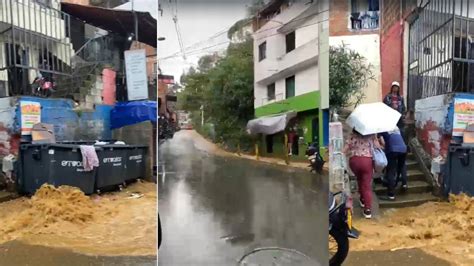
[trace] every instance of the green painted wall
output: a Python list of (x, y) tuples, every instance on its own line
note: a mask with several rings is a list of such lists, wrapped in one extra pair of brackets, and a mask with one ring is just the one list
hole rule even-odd
[[(299, 123), (298, 127), (302, 129), (307, 128), (307, 131), (300, 136), (304, 136), (305, 143), (299, 145), (299, 152), (298, 156), (293, 155), (290, 159), (292, 161), (306, 161), (305, 152), (307, 147), (307, 143), (312, 141), (312, 120), (318, 117), (318, 110), (310, 110), (302, 113), (298, 113), (297, 118)], [(284, 134), (283, 132), (276, 134), (273, 138), (273, 153), (266, 153), (266, 145), (265, 136), (263, 136), (259, 142), (260, 154), (265, 157), (271, 157), (285, 159)]]
[(320, 92), (318, 91), (308, 93), (304, 94), (280, 101), (262, 106), (255, 109), (255, 117), (259, 117), (278, 114), (281, 113), (291, 111), (301, 112), (310, 110), (318, 108), (320, 104)]

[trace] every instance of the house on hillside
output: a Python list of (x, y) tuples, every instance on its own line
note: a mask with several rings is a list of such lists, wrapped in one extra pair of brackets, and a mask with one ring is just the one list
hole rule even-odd
[[(328, 139), (328, 54), (327, 31), (328, 1), (295, 1), (273, 0), (266, 4), (258, 13), (253, 21), (254, 29), (253, 39), (254, 43), (254, 98), (255, 118), (252, 123), (266, 123), (276, 117), (285, 117), (289, 115), (294, 118), (287, 122), (286, 129), (279, 128), (275, 134), (263, 135), (260, 152), (264, 155), (281, 157), (284, 153), (285, 132), (291, 129), (295, 133), (290, 135), (295, 137), (292, 159), (304, 159), (304, 153), (307, 143), (316, 142), (322, 147), (327, 145)], [(262, 133), (257, 127), (256, 133)]]

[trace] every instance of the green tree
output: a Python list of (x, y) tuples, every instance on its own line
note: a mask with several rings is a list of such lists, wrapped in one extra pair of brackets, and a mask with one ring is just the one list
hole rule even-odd
[[(249, 39), (243, 43), (233, 44), (229, 45), (225, 55), (217, 60), (211, 67), (202, 69), (198, 67), (198, 71), (194, 73), (187, 73), (185, 79), (185, 88), (178, 96), (178, 103), (181, 108), (190, 112), (196, 128), (200, 131), (200, 107), (204, 105), (204, 110), (206, 122), (214, 124), (215, 134), (216, 140), (224, 142), (228, 147), (235, 147), (237, 143), (241, 143), (244, 147), (246, 142), (250, 148), (249, 137), (245, 131), (247, 121), (253, 118), (254, 109), (253, 104), (253, 41)], [(200, 62), (208, 62), (207, 59)]]
[(370, 80), (374, 79), (372, 72), (372, 66), (366, 62), (366, 59), (358, 53), (348, 48), (344, 45), (330, 47), (329, 62), (329, 82), (330, 104), (332, 110), (336, 111), (340, 109), (359, 104), (365, 97), (363, 90), (367, 85)]

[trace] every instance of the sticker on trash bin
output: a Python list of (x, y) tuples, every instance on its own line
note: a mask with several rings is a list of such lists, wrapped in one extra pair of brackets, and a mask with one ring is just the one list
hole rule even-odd
[(83, 167), (83, 163), (80, 161), (61, 161), (61, 164), (63, 167), (76, 168), (76, 171), (79, 172), (83, 172), (85, 171)]
[(53, 149), (51, 149), (48, 151), (49, 155), (54, 155), (55, 154), (55, 150)]
[(111, 158), (103, 158), (103, 163), (105, 164), (110, 163), (114, 166), (121, 166), (122, 164), (122, 158), (120, 157), (115, 157)]
[(142, 161), (142, 155), (136, 155), (134, 156), (130, 156), (129, 159), (131, 161), (136, 161), (136, 163), (141, 163)]

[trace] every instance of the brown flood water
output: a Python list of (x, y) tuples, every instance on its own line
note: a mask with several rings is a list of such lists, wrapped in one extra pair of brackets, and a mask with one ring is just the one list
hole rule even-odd
[[(157, 202), (156, 183), (138, 182), (120, 192), (110, 193), (99, 196), (86, 196), (77, 189), (69, 187), (55, 188), (51, 186), (43, 186), (31, 199), (23, 198), (0, 204), (0, 244), (16, 240), (32, 245), (68, 249), (78, 253), (93, 255), (120, 256), (156, 256), (157, 238)], [(141, 197), (137, 198), (131, 197), (137, 191)]]
[(357, 240), (351, 241), (351, 251), (398, 251), (408, 249), (420, 249), (429, 254), (448, 261), (453, 265), (474, 265), (474, 198), (464, 195), (450, 197), (450, 202), (435, 202), (427, 203), (417, 207), (408, 208), (388, 211), (381, 219), (375, 220), (358, 220), (354, 221), (354, 225), (361, 231), (361, 237)]

